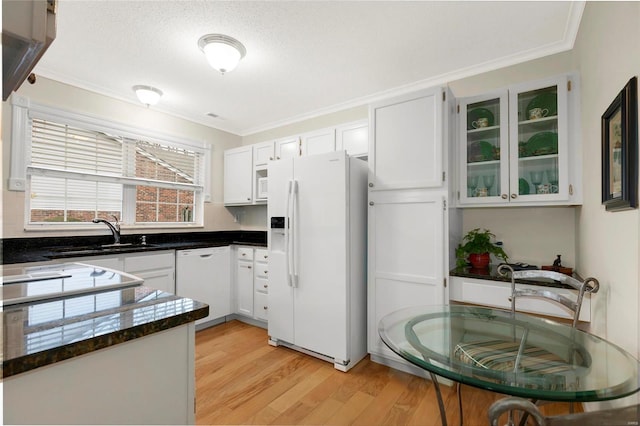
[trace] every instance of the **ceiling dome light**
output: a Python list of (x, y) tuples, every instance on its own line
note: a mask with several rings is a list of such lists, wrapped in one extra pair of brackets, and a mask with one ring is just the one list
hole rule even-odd
[(239, 41), (231, 37), (221, 34), (209, 34), (200, 38), (198, 42), (198, 46), (204, 53), (210, 65), (221, 73), (224, 74), (235, 69), (239, 62), (246, 55), (246, 49)]
[(133, 88), (139, 100), (144, 104), (148, 106), (157, 104), (164, 93), (160, 90), (151, 86), (141, 85), (137, 85), (133, 87)]

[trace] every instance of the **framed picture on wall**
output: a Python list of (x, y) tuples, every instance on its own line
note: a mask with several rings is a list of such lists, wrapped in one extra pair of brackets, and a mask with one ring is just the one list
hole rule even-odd
[(637, 208), (638, 200), (638, 104), (637, 77), (633, 77), (617, 96), (602, 116), (602, 130), (602, 201), (607, 211), (617, 211)]

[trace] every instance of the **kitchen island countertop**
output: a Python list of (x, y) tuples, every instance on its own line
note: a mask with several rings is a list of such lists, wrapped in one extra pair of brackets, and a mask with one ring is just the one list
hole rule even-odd
[(54, 299), (18, 304), (4, 308), (2, 313), (3, 329), (2, 374), (5, 378), (142, 337), (183, 325), (207, 316), (210, 307), (206, 304), (142, 286), (138, 286)]

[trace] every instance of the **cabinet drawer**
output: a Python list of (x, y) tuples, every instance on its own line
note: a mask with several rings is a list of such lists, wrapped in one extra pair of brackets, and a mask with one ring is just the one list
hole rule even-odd
[(237, 250), (237, 258), (243, 260), (253, 260), (254, 249), (252, 248), (245, 248), (239, 247)]
[(255, 258), (256, 262), (267, 262), (268, 260), (268, 250), (264, 249), (255, 249)]
[(268, 321), (268, 297), (266, 293), (256, 292), (254, 296), (254, 316), (258, 319)]
[(255, 278), (258, 279), (267, 279), (269, 270), (268, 265), (267, 263), (259, 262), (255, 261)]
[(254, 285), (255, 291), (264, 293), (268, 293), (268, 280), (263, 278), (255, 278), (254, 281)]

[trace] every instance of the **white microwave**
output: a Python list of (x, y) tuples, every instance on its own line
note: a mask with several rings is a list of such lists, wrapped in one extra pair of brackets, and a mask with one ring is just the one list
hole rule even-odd
[(267, 186), (268, 178), (266, 177), (260, 177), (262, 178), (258, 178), (257, 185), (256, 194), (256, 198), (259, 199), (267, 199), (267, 190), (268, 184)]

